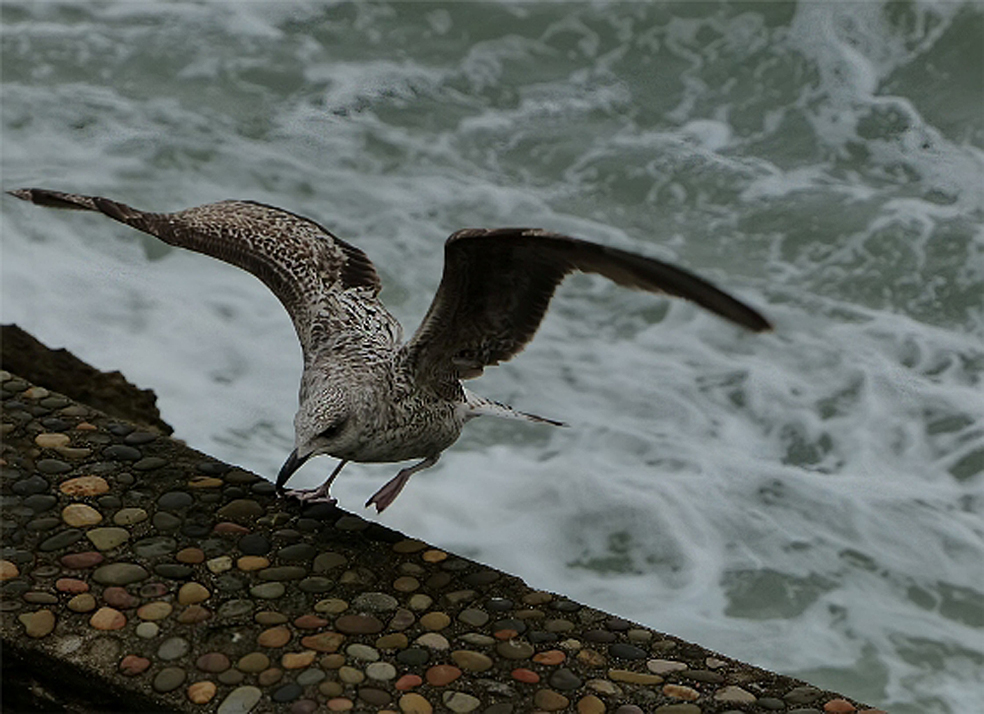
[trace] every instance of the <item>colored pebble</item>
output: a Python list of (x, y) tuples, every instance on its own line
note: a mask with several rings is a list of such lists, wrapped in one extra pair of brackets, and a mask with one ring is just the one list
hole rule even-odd
[(74, 594), (86, 592), (89, 590), (89, 584), (83, 580), (72, 578), (59, 578), (55, 583), (55, 588), (60, 592), (64, 592)]
[(399, 708), (403, 714), (430, 714), (434, 711), (432, 705), (422, 696), (413, 692), (402, 695), (398, 701)]
[(150, 575), (142, 566), (134, 564), (122, 562), (115, 562), (99, 567), (92, 575), (92, 579), (101, 584), (108, 585), (126, 585), (144, 579)]
[(103, 598), (108, 605), (118, 609), (130, 609), (134, 607), (139, 603), (139, 599), (135, 597), (123, 588), (119, 586), (109, 586), (103, 592)]
[(104, 516), (95, 509), (88, 505), (79, 503), (74, 503), (66, 506), (62, 511), (62, 520), (67, 524), (74, 527), (81, 527), (94, 525), (102, 521)]
[(111, 550), (125, 543), (129, 538), (129, 533), (126, 529), (119, 527), (103, 527), (92, 529), (86, 532), (86, 536), (98, 550), (103, 551)]
[(240, 658), (236, 665), (239, 670), (249, 673), (257, 673), (267, 669), (270, 664), (269, 657), (263, 653), (259, 652), (252, 652)]
[(294, 620), (294, 625), (301, 629), (318, 629), (329, 624), (327, 620), (310, 614), (306, 614), (299, 617)]
[(677, 684), (667, 684), (662, 689), (662, 693), (669, 697), (691, 701), (695, 700), (701, 695), (698, 691), (690, 687)]
[(853, 704), (844, 699), (839, 698), (828, 701), (824, 706), (824, 712), (831, 714), (853, 714), (856, 710)]
[(400, 691), (405, 691), (420, 686), (423, 682), (422, 678), (414, 674), (405, 674), (398, 679), (394, 684), (395, 688)]
[(228, 556), (221, 556), (210, 559), (206, 562), (206, 567), (214, 574), (219, 574), (231, 569), (233, 565), (232, 557)]
[(83, 593), (73, 597), (68, 601), (67, 606), (72, 611), (81, 613), (84, 612), (89, 612), (96, 608), (96, 601), (93, 595), (89, 593)]
[(135, 629), (135, 634), (143, 639), (152, 639), (159, 634), (160, 628), (158, 624), (154, 622), (141, 622)]
[(648, 685), (659, 684), (663, 682), (663, 678), (660, 675), (640, 673), (629, 670), (617, 669), (609, 669), (608, 674), (609, 678), (616, 681), (632, 684)]
[(205, 680), (193, 683), (187, 688), (186, 693), (187, 698), (194, 704), (205, 704), (213, 699), (217, 691), (217, 687), (213, 682)]
[(436, 631), (444, 629), (450, 625), (451, 619), (446, 613), (438, 611), (433, 611), (427, 613), (420, 618), (419, 623), (426, 629), (432, 631)]
[(298, 669), (302, 669), (310, 666), (317, 656), (317, 651), (309, 650), (298, 653), (286, 653), (282, 656), (281, 663), (282, 667), (289, 670)]
[(37, 445), (42, 448), (55, 449), (70, 445), (70, 436), (60, 433), (41, 433), (36, 436), (34, 440)]
[(108, 482), (101, 477), (89, 475), (75, 478), (67, 480), (60, 485), (60, 490), (63, 494), (74, 497), (81, 497), (96, 496), (109, 492), (110, 488)]
[(149, 514), (142, 508), (130, 507), (121, 509), (114, 514), (113, 521), (116, 525), (122, 526), (133, 525), (147, 520)]
[(129, 676), (135, 676), (141, 674), (149, 668), (151, 663), (149, 659), (135, 655), (130, 654), (123, 657), (119, 664), (119, 669), (122, 674)]
[(569, 699), (557, 692), (547, 689), (539, 689), (534, 696), (534, 704), (541, 709), (545, 711), (558, 711), (566, 708), (569, 704)]
[(366, 675), (371, 679), (382, 681), (388, 681), (396, 677), (397, 671), (393, 665), (387, 662), (371, 662), (365, 669)]
[(260, 673), (257, 678), (258, 683), (262, 686), (269, 686), (278, 682), (279, 682), (283, 675), (283, 670), (276, 668), (270, 668)]
[(4, 581), (19, 577), (20, 573), (16, 564), (7, 560), (0, 560), (0, 581)]
[(198, 657), (196, 661), (196, 667), (200, 670), (205, 672), (218, 674), (228, 669), (231, 665), (228, 657), (224, 654), (220, 652), (208, 652)]
[(90, 618), (89, 623), (93, 628), (101, 630), (116, 630), (121, 629), (125, 626), (127, 621), (125, 615), (114, 608), (108, 607), (101, 607)]
[(452, 659), (462, 670), (476, 672), (482, 672), (490, 669), (493, 665), (493, 661), (485, 654), (469, 650), (457, 650), (451, 654)]
[(205, 561), (205, 554), (200, 548), (194, 547), (188, 547), (178, 551), (175, 555), (175, 559), (182, 563), (191, 564), (199, 564)]
[(754, 703), (757, 698), (755, 695), (740, 687), (733, 685), (729, 685), (720, 689), (714, 694), (714, 698), (719, 701), (730, 703)]
[(326, 652), (331, 653), (336, 652), (346, 637), (340, 633), (330, 632), (325, 632), (314, 635), (307, 636), (301, 639), (301, 645), (307, 648), (320, 652)]
[(349, 699), (340, 697), (336, 697), (329, 700), (326, 705), (330, 711), (349, 711), (354, 707), (354, 703)]
[(241, 556), (236, 562), (236, 565), (239, 570), (246, 572), (250, 572), (260, 570), (266, 568), (270, 565), (270, 561), (266, 557), (251, 555)]
[(31, 613), (24, 613), (18, 616), (18, 620), (24, 625), (26, 634), (30, 637), (35, 638), (41, 638), (46, 636), (51, 633), (55, 626), (56, 622), (55, 614), (50, 610), (42, 609)]
[(157, 651), (158, 658), (165, 660), (171, 660), (178, 659), (185, 656), (190, 650), (191, 646), (188, 640), (175, 636), (168, 639), (161, 643)]
[(606, 708), (602, 700), (592, 694), (588, 694), (581, 698), (577, 703), (577, 710), (578, 714), (604, 714)]
[(566, 658), (566, 654), (559, 650), (554, 649), (538, 653), (533, 656), (533, 661), (542, 664), (550, 666), (562, 663)]
[(156, 601), (141, 606), (137, 611), (137, 617), (142, 620), (149, 621), (162, 620), (171, 614), (173, 607), (170, 603), (162, 601)]
[(262, 691), (258, 688), (254, 686), (242, 686), (233, 690), (220, 704), (217, 710), (217, 714), (248, 714), (259, 702), (262, 696)]
[(477, 698), (464, 692), (454, 691), (446, 691), (442, 696), (442, 701), (446, 707), (457, 714), (467, 714), (473, 711), (479, 707), (482, 702)]
[(285, 627), (274, 627), (262, 631), (257, 637), (257, 642), (259, 646), (274, 648), (284, 647), (290, 640), (292, 635), (290, 630)]
[(462, 673), (458, 667), (447, 665), (434, 665), (427, 670), (425, 674), (425, 678), (428, 683), (434, 686), (442, 686), (446, 685), (460, 677)]
[(152, 685), (155, 690), (162, 693), (172, 691), (182, 685), (186, 677), (186, 673), (181, 667), (166, 667), (158, 672), (153, 681)]
[(511, 675), (515, 680), (526, 683), (535, 684), (540, 681), (540, 676), (534, 671), (524, 668), (517, 668), (511, 671)]
[(507, 659), (513, 660), (526, 659), (532, 656), (534, 652), (533, 646), (528, 643), (519, 640), (509, 639), (511, 640), (499, 642), (496, 646), (496, 650), (499, 655)]
[(361, 615), (342, 615), (335, 621), (335, 627), (344, 634), (374, 634), (380, 632), (384, 627), (383, 623), (373, 616)]
[(688, 669), (688, 665), (684, 663), (676, 661), (661, 659), (655, 659), (647, 661), (647, 668), (652, 672), (656, 674), (665, 674)]
[(447, 639), (443, 636), (434, 632), (429, 632), (422, 635), (415, 640), (415, 643), (427, 648), (439, 650), (444, 650), (449, 649), (450, 645)]
[(286, 592), (286, 588), (283, 583), (277, 582), (269, 582), (256, 585), (251, 588), (249, 592), (253, 597), (261, 599), (277, 599), (283, 596)]
[(211, 594), (209, 590), (199, 583), (195, 582), (184, 583), (179, 591), (177, 599), (180, 604), (192, 604), (201, 602), (209, 598)]

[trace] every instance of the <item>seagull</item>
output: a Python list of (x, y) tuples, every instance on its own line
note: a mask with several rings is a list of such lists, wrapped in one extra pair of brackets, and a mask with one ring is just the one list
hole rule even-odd
[(299, 467), (314, 456), (328, 454), (340, 460), (328, 479), (317, 489), (286, 492), (304, 501), (335, 503), (329, 492), (333, 481), (347, 462), (398, 462), (422, 459), (404, 468), (365, 502), (382, 512), (394, 501), (413, 474), (432, 466), (458, 438), (465, 423), (479, 416), (503, 417), (563, 426), (560, 422), (529, 414), (473, 393), (461, 384), (519, 353), (533, 337), (560, 282), (573, 272), (600, 274), (621, 286), (685, 298), (753, 332), (771, 330), (769, 321), (752, 308), (691, 273), (655, 259), (541, 229), (508, 228), (456, 230), (446, 241), (443, 275), (435, 297), (414, 336), (404, 342), (400, 325), (378, 298), (382, 282), (365, 252), (336, 236), (312, 220), (283, 209), (248, 200), (227, 200), (170, 213), (145, 212), (106, 198), (27, 187), (7, 193), (38, 205), (98, 212), (173, 245), (208, 255), (240, 267), (260, 279), (277, 297), (290, 316), (302, 348), (304, 365), (296, 414), (294, 447), (275, 479), (279, 494)]

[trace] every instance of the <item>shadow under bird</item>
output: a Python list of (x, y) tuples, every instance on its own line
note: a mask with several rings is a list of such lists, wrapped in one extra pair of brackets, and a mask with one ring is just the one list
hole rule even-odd
[(435, 464), (442, 452), (457, 440), (465, 422), (486, 415), (562, 425), (473, 394), (462, 382), (519, 353), (532, 338), (559, 283), (571, 272), (597, 273), (625, 287), (683, 297), (752, 331), (766, 331), (772, 326), (760, 313), (693, 274), (651, 258), (542, 230), (525, 228), (467, 229), (455, 232), (446, 240), (443, 278), (429, 309), (413, 337), (404, 343), (401, 326), (378, 299), (381, 283), (372, 263), (362, 250), (340, 239), (314, 221), (279, 208), (246, 200), (228, 200), (170, 213), (145, 212), (105, 198), (26, 187), (8, 193), (41, 206), (96, 211), (174, 245), (209, 255), (248, 270), (273, 291), (291, 317), (302, 347), (304, 363), (295, 426), (295, 446), (275, 479), (281, 493), (292, 474), (312, 456), (328, 454), (341, 460), (319, 489), (288, 492), (304, 500), (333, 502), (328, 490), (345, 463), (422, 460), (401, 470), (366, 502), (381, 512), (391, 504), (413, 474)]

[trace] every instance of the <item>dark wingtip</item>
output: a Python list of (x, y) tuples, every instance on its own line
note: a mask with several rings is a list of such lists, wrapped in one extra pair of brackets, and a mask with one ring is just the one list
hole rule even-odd
[(32, 195), (32, 189), (22, 188), (20, 189), (8, 190), (4, 192), (22, 200), (28, 201), (32, 201), (31, 193)]

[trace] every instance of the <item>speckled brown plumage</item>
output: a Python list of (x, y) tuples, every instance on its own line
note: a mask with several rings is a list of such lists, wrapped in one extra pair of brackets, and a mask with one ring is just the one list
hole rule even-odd
[(479, 415), (492, 415), (555, 423), (469, 393), (460, 382), (518, 353), (533, 338), (559, 282), (572, 272), (597, 273), (627, 287), (686, 298), (754, 332), (771, 328), (761, 314), (691, 273), (644, 256), (537, 229), (511, 228), (462, 230), (453, 234), (445, 243), (445, 267), (440, 287), (416, 334), (404, 344), (399, 324), (379, 301), (380, 279), (365, 252), (339, 239), (314, 221), (281, 209), (251, 201), (229, 200), (171, 213), (144, 212), (108, 199), (33, 188), (10, 191), (13, 196), (44, 206), (97, 211), (171, 244), (215, 257), (245, 269), (263, 281), (286, 307), (301, 342), (305, 363), (295, 424), (295, 448), (277, 478), (278, 489), (311, 456), (329, 453), (342, 461), (313, 498), (328, 498), (331, 481), (347, 461), (384, 462), (423, 458), (383, 486), (368, 502), (381, 511), (393, 501), (412, 474), (435, 463), (441, 452), (457, 439), (465, 422)]

